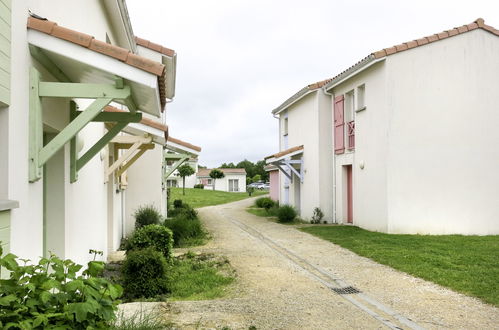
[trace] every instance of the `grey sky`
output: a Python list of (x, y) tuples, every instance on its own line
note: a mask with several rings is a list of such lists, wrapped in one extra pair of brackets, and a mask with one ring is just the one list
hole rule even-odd
[(178, 58), (176, 98), (167, 107), (167, 119), (172, 136), (203, 147), (199, 163), (212, 167), (225, 162), (237, 162), (246, 158), (254, 162), (278, 151), (277, 120), (272, 117), (270, 111), (307, 84), (334, 76), (370, 53), (374, 51), (471, 22), (481, 16), (486, 23), (499, 29), (499, 1), (389, 1), (265, 0), (182, 0), (127, 0), (135, 35), (177, 50)]

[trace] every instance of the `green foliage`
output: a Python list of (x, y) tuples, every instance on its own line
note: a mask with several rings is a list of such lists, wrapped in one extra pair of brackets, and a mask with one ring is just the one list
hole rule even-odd
[(255, 188), (253, 187), (249, 187), (248, 186), (247, 191), (250, 197), (251, 195), (252, 197), (253, 192), (254, 194)]
[(257, 174), (253, 176), (252, 179), (253, 182), (257, 182), (261, 181), (261, 175), (259, 174)]
[(204, 189), (204, 184), (196, 184), (195, 183), (194, 188), (199, 189)]
[(163, 319), (162, 314), (159, 310), (154, 309), (150, 311), (145, 310), (141, 310), (136, 312), (131, 315), (125, 315), (125, 312), (118, 313), (117, 319), (111, 329), (114, 330), (155, 330), (174, 329), (173, 324), (166, 323)]
[[(201, 189), (186, 188), (186, 195), (183, 197), (181, 188), (171, 188), (172, 199), (181, 199), (186, 202), (193, 207), (196, 208), (213, 205), (217, 205), (227, 203), (244, 199), (249, 197), (247, 193), (243, 192), (235, 192), (215, 191), (211, 190)], [(253, 196), (268, 194), (268, 191), (257, 190), (253, 194)], [(169, 217), (171, 215), (169, 212)]]
[(292, 206), (288, 205), (282, 205), (284, 206), (280, 206), (277, 210), (277, 215), (279, 222), (286, 223), (292, 222), (296, 217), (297, 216), (297, 212), (296, 211)]
[(99, 261), (91, 261), (82, 275), (77, 276), (77, 272), (83, 267), (69, 260), (63, 260), (53, 255), (49, 258), (41, 258), (38, 264), (34, 265), (28, 264), (29, 260), (21, 260), (24, 265), (20, 265), (16, 256), (12, 254), (8, 254), (0, 258), (0, 268), (4, 268), (10, 271), (10, 278), (0, 280), (0, 327), (7, 329), (43, 329), (47, 328), (68, 329), (85, 329), (108, 328), (115, 318), (119, 298), (123, 291), (119, 285), (115, 285), (100, 276), (104, 268), (104, 263)]
[(225, 164), (227, 163), (223, 163), (219, 168), (237, 168), (235, 164), (231, 162), (232, 163)]
[(181, 206), (179, 206), (172, 210), (170, 210), (168, 214), (169, 218), (181, 216), (192, 220), (193, 219), (197, 219), (197, 213), (189, 204), (185, 203), (183, 203), (181, 199), (177, 201), (181, 202), (176, 204)]
[(497, 286), (499, 275), (499, 235), (491, 236), (435, 235), (413, 235), (391, 234), (372, 232), (353, 226), (309, 226), (301, 230), (337, 244), (367, 258), (396, 269), (466, 294), (477, 297), (488, 303), (499, 306), (499, 291)]
[(162, 222), (162, 217), (159, 211), (154, 205), (144, 205), (146, 206), (141, 206), (134, 212), (135, 224), (135, 228), (140, 228), (152, 224), (158, 224)]
[(182, 208), (183, 206), (183, 201), (180, 199), (175, 199), (173, 203), (174, 208)]
[(210, 171), (209, 176), (213, 179), (217, 179), (224, 178), (225, 176), (225, 175), (221, 170), (217, 169), (214, 169)]
[(277, 204), (270, 198), (266, 197), (260, 197), (262, 198), (258, 198), (255, 202), (255, 205), (260, 208), (264, 208), (267, 212), (268, 211)]
[(160, 225), (152, 224), (135, 230), (131, 237), (128, 239), (126, 249), (128, 255), (131, 251), (145, 249), (151, 247), (162, 253), (165, 258), (169, 263), (172, 260), (173, 234), (167, 227)]
[(122, 268), (123, 285), (126, 297), (130, 299), (141, 298), (150, 298), (168, 293), (167, 279), (166, 281), (167, 269), (167, 262), (163, 254), (152, 247), (138, 250), (133, 250), (128, 253)]
[(324, 216), (324, 214), (320, 208), (319, 207), (315, 207), (313, 213), (313, 215), (311, 221), (312, 224), (320, 224)]
[(164, 222), (164, 226), (170, 229), (173, 233), (174, 245), (177, 247), (182, 246), (191, 240), (196, 239), (203, 239), (206, 235), (203, 229), (200, 221), (196, 218), (192, 219), (182, 214), (177, 216), (172, 219), (168, 219)]
[(185, 178), (185, 177), (193, 175), (195, 172), (195, 170), (191, 165), (187, 164), (183, 164), (177, 168), (178, 174), (179, 177)]

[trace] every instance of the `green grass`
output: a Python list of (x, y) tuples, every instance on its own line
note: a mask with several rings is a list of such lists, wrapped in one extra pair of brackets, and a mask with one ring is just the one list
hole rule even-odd
[(234, 281), (234, 273), (227, 259), (205, 254), (195, 255), (192, 253), (188, 253), (175, 260), (174, 264), (169, 272), (168, 279), (171, 292), (168, 296), (168, 300), (202, 300), (218, 298), (224, 296), (227, 292), (227, 286)]
[(236, 193), (238, 192), (229, 192), (190, 188), (185, 188), (185, 197), (182, 193), (182, 188), (171, 188), (171, 196), (170, 201), (172, 204), (174, 200), (179, 199), (183, 200), (183, 202), (187, 203), (194, 208), (197, 208), (206, 206), (217, 205), (236, 201), (252, 197), (268, 194), (268, 191), (255, 191), (250, 197), (248, 193), (244, 192)]
[(310, 226), (301, 228), (301, 230), (337, 244), (358, 254), (390, 267), (441, 285), (462, 293), (479, 298), (485, 302), (499, 306), (499, 235), (493, 236), (478, 236), (444, 235), (435, 236), (425, 235), (400, 235), (372, 232), (351, 226)]
[(247, 212), (257, 216), (266, 218), (271, 221), (274, 222), (285, 225), (295, 225), (308, 224), (308, 222), (307, 222), (302, 219), (298, 217), (297, 217), (291, 222), (287, 222), (285, 223), (279, 222), (277, 217), (275, 213), (275, 209), (271, 209), (268, 213), (264, 208), (259, 208), (254, 206), (246, 209)]
[(118, 313), (117, 318), (114, 324), (109, 329), (116, 330), (152, 330), (173, 329), (175, 328), (173, 324), (164, 320), (159, 310), (147, 311), (141, 310), (136, 312), (131, 315), (126, 315), (122, 312)]

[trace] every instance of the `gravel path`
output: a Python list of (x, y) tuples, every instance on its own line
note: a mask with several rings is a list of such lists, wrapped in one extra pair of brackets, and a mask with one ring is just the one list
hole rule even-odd
[[(247, 213), (244, 209), (253, 203), (253, 198), (233, 203), (199, 209), (200, 218), (214, 237), (208, 244), (195, 250), (214, 253), (226, 256), (237, 271), (238, 282), (229, 298), (210, 301), (194, 301), (169, 303), (163, 307), (166, 317), (182, 328), (189, 329), (203, 329), (228, 327), (232, 329), (248, 329), (249, 325), (260, 329), (411, 329), (499, 329), (499, 309), (482, 303), (476, 299), (465, 296), (366, 259), (338, 246), (297, 230), (291, 226), (284, 226)], [(352, 294), (340, 294), (333, 292), (333, 288), (343, 288), (351, 286), (361, 292)]]

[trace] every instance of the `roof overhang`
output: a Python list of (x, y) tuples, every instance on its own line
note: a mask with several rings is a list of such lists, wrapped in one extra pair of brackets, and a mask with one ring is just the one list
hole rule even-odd
[(302, 154), (303, 154), (304, 150), (303, 144), (302, 146), (293, 147), (265, 158), (266, 163), (268, 164), (272, 164), (280, 161), (286, 159)]
[(166, 98), (170, 99), (171, 100), (174, 98), (175, 94), (176, 80), (177, 58), (177, 54), (175, 53), (172, 57), (166, 56), (162, 56), (162, 63), (165, 65), (167, 74), (166, 75), (165, 79), (166, 85)]
[(133, 31), (126, 4), (123, 0), (106, 0), (108, 1), (101, 1), (104, 6), (112, 24), (120, 46), (132, 50), (132, 52), (136, 53), (136, 48), (135, 37)]
[(347, 80), (363, 71), (377, 63), (384, 61), (386, 57), (376, 59), (374, 55), (370, 53), (370, 55), (366, 57), (357, 63), (341, 73), (335, 77), (327, 84), (323, 88), (326, 92), (330, 92), (333, 88)]
[(184, 145), (174, 141), (177, 139), (169, 139), (166, 143), (165, 148), (169, 151), (171, 151), (177, 153), (182, 153), (180, 154), (186, 153), (193, 156), (197, 157), (199, 155), (200, 151), (185, 145)]
[(288, 99), (278, 107), (273, 110), (272, 111), (272, 115), (276, 115), (290, 107), (292, 105), (300, 100), (307, 95), (317, 91), (319, 89), (310, 89), (308, 86), (303, 88)]
[(165, 133), (164, 131), (150, 126), (139, 123), (129, 123), (122, 131), (129, 134), (137, 136), (143, 135), (145, 133), (152, 137), (152, 142), (163, 146), (166, 144)]
[(157, 75), (144, 71), (129, 65), (114, 58), (107, 56), (72, 43), (32, 29), (28, 29), (28, 43), (43, 50), (44, 54), (70, 79), (74, 82), (89, 83), (105, 83), (114, 84), (117, 78), (123, 78), (125, 84), (130, 86), (133, 100), (139, 110), (157, 117), (160, 116), (162, 105), (161, 107), (158, 79)]

